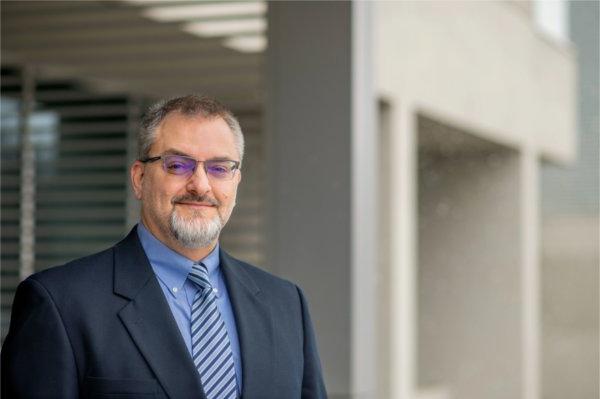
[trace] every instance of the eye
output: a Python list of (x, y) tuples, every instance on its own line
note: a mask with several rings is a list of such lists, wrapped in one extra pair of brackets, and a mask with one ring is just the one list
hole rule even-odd
[(215, 172), (221, 172), (223, 173), (228, 171), (228, 169), (226, 166), (222, 165), (214, 165), (216, 166), (211, 166), (211, 168), (210, 169)]
[(185, 169), (185, 165), (181, 162), (177, 161), (173, 161), (168, 163), (167, 164), (167, 169), (170, 171), (177, 171)]
[(180, 174), (185, 174), (190, 171), (195, 169), (196, 164), (195, 160), (184, 157), (178, 156), (169, 156), (165, 158), (165, 163), (164, 165), (165, 169), (168, 173), (182, 175)]
[(230, 166), (225, 163), (212, 163), (206, 165), (207, 173), (208, 173), (216, 177), (223, 177), (228, 175), (231, 169)]

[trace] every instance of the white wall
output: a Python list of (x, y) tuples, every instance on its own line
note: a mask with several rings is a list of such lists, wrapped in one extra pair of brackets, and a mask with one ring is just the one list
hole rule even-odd
[(575, 154), (575, 54), (568, 45), (559, 45), (544, 38), (524, 11), (510, 2), (494, 1), (458, 1), (446, 2), (424, 1), (376, 2), (376, 44), (378, 85), (380, 92), (387, 96), (414, 102), (418, 108), (441, 115), (462, 125), (472, 127), (492, 141), (518, 146), (528, 142), (534, 144), (546, 157), (563, 161), (571, 160)]

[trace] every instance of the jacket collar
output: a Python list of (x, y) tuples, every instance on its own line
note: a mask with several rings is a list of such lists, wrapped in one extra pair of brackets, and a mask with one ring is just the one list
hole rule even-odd
[(138, 348), (154, 372), (159, 382), (169, 397), (174, 398), (194, 397), (205, 398), (197, 372), (167, 302), (149, 263), (134, 228), (125, 239), (114, 247), (114, 292), (131, 300), (119, 313), (119, 317)]
[(230, 256), (225, 252), (221, 250), (220, 255), (220, 262), (227, 286), (236, 321), (240, 346), (242, 362), (242, 397), (271, 397), (266, 392), (272, 384), (274, 359), (274, 355), (277, 351), (275, 344), (272, 311), (267, 299), (269, 293), (263, 292), (249, 271), (250, 266)]
[(136, 225), (124, 239), (115, 245), (114, 250), (114, 293), (129, 299), (135, 298), (139, 291), (148, 284), (149, 280), (153, 278), (154, 274), (136, 232), (137, 227)]

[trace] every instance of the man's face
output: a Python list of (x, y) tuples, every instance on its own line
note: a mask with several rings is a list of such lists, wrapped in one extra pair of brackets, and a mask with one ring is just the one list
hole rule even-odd
[[(221, 229), (227, 222), (235, 205), (237, 187), (241, 178), (241, 172), (237, 169), (232, 179), (217, 179), (207, 175), (204, 170), (203, 163), (199, 163), (194, 172), (182, 175), (170, 174), (163, 169), (162, 160), (149, 163), (135, 162), (131, 170), (132, 182), (136, 197), (142, 201), (142, 220), (145, 226), (159, 239), (170, 246), (194, 248), (207, 247), (215, 242)], [(230, 160), (239, 161), (233, 134), (224, 120), (219, 117), (210, 119), (184, 116), (178, 113), (174, 113), (167, 116), (157, 129), (155, 141), (150, 150), (150, 157), (166, 155), (184, 155), (200, 161), (217, 160)]]

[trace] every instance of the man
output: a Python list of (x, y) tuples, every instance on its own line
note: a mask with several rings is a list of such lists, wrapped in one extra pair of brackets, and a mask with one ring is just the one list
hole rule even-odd
[(219, 247), (218, 238), (234, 207), (243, 153), (243, 137), (239, 124), (230, 111), (214, 100), (195, 96), (186, 96), (155, 105), (145, 115), (139, 137), (140, 157), (131, 167), (131, 182), (136, 196), (141, 202), (141, 221), (124, 240), (107, 250), (34, 275), (20, 284), (15, 297), (10, 329), (2, 350), (2, 392), (4, 398), (65, 398), (86, 397), (151, 398), (326, 398), (315, 340), (306, 302), (300, 289), (294, 285), (231, 257)]

